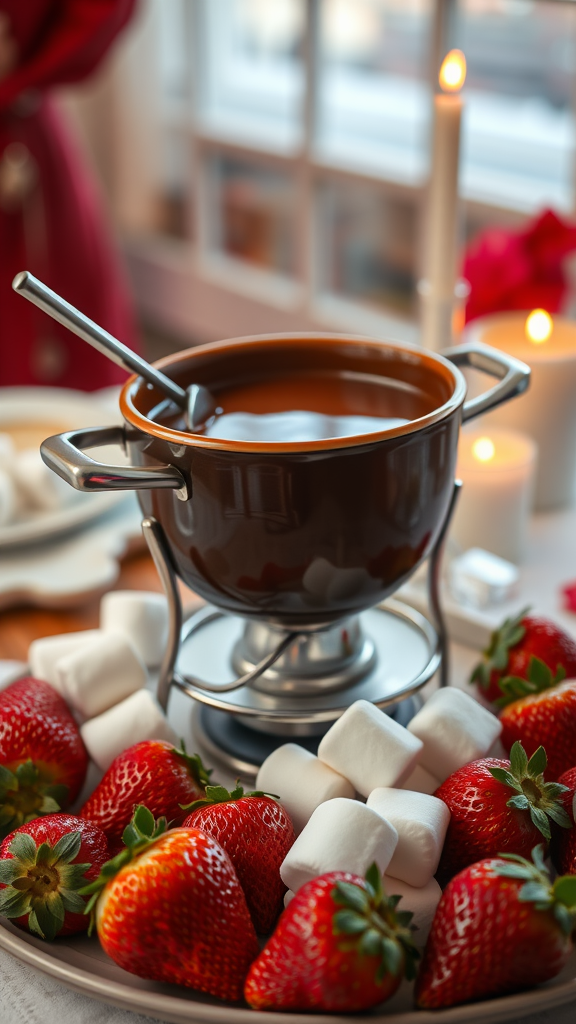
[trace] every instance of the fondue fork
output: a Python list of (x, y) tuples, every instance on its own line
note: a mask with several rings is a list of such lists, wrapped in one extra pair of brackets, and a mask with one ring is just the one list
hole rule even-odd
[(163, 392), (185, 412), (188, 429), (194, 431), (215, 412), (216, 403), (208, 388), (194, 383), (184, 389), (82, 313), (26, 270), (17, 274), (12, 283), (13, 289), (83, 340), (131, 373), (136, 373)]

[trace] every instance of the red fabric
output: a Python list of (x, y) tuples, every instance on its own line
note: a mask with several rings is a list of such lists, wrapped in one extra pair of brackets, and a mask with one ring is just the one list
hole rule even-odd
[(129, 296), (97, 190), (59, 112), (45, 91), (48, 87), (83, 78), (93, 70), (133, 11), (134, 0), (0, 0), (0, 10), (10, 18), (10, 31), (17, 43), (18, 63), (0, 82), (0, 163), (13, 143), (25, 146), (35, 169), (35, 181), (20, 203), (0, 206), (0, 384), (49, 384), (91, 390), (124, 380), (127, 374), (12, 291), (10, 282), (18, 271), (27, 269), (129, 346), (138, 347)]
[(561, 218), (551, 210), (546, 210), (519, 233), (496, 228), (489, 229), (479, 235), (469, 246), (465, 255), (462, 274), (470, 285), (470, 294), (466, 308), (466, 321), (491, 313), (508, 310), (542, 308), (552, 313), (560, 311), (566, 298), (568, 285), (563, 267), (564, 258), (576, 248), (576, 226)]

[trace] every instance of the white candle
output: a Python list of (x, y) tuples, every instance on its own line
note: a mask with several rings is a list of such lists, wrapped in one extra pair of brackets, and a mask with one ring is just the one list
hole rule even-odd
[(522, 557), (533, 491), (536, 460), (536, 446), (530, 438), (516, 432), (491, 429), (485, 433), (462, 432), (459, 443), (457, 473), (463, 483), (450, 533), (464, 550), (482, 548), (514, 563), (519, 563)]
[(463, 86), (466, 74), (466, 62), (463, 52), (453, 49), (443, 61), (439, 77), (440, 86), (443, 91), (434, 97), (431, 176), (428, 191), (428, 214), (424, 264), (424, 280), (420, 283), (422, 344), (427, 348), (437, 351), (450, 345), (452, 334), (452, 317), (456, 279), (458, 232), (458, 177), (460, 146), (460, 132), (463, 103), (459, 91)]
[(481, 342), (507, 352), (529, 364), (532, 371), (529, 389), (525, 394), (491, 412), (487, 425), (520, 431), (533, 438), (538, 447), (538, 464), (536, 476), (535, 505), (538, 510), (566, 507), (573, 503), (576, 484), (576, 323), (558, 316), (551, 317), (541, 309), (533, 311), (505, 312), (476, 319), (467, 326), (463, 340)]

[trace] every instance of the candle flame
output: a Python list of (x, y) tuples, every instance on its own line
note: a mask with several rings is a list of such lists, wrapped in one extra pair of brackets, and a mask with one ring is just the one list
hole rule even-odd
[(446, 92), (458, 92), (462, 87), (466, 77), (466, 59), (464, 53), (458, 49), (452, 49), (445, 57), (440, 68), (439, 81), (442, 90)]
[(551, 316), (543, 309), (535, 309), (529, 315), (526, 321), (525, 328), (526, 335), (529, 340), (535, 344), (541, 344), (548, 340), (553, 330), (553, 322)]
[(491, 439), (487, 437), (480, 437), (472, 444), (472, 454), (479, 462), (488, 462), (493, 459), (495, 452), (495, 446)]

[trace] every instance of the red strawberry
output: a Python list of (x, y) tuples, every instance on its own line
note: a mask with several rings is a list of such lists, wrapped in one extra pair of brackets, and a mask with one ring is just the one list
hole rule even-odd
[(20, 825), (42, 815), (51, 814), (71, 804), (77, 796), (85, 779), (88, 763), (88, 756), (75, 721), (64, 701), (52, 686), (29, 676), (15, 682), (0, 693), (0, 839)]
[(510, 750), (515, 741), (521, 741), (529, 756), (541, 745), (545, 746), (548, 756), (547, 778), (556, 779), (573, 766), (576, 758), (576, 679), (568, 680), (542, 692), (527, 696), (503, 708), (500, 714), (502, 726), (501, 740), (506, 750)]
[(79, 812), (80, 816), (95, 822), (106, 834), (112, 846), (119, 841), (125, 828), (130, 822), (136, 805), (144, 803), (155, 817), (165, 816), (171, 824), (180, 824), (186, 815), (181, 806), (202, 797), (211, 772), (207, 772), (198, 755), (188, 755), (183, 748), (179, 750), (170, 743), (159, 740), (145, 740), (127, 749), (115, 759), (97, 787)]
[(419, 954), (413, 945), (409, 924), (413, 914), (395, 911), (400, 897), (385, 895), (379, 870), (374, 863), (364, 879), (346, 872), (331, 872), (306, 883), (298, 892), (282, 915), (277, 928), (258, 958), (251, 966), (244, 990), (245, 999), (253, 1009), (342, 1011), (355, 1012), (367, 1009), (391, 997), (399, 986), (403, 976), (414, 978), (415, 962)]
[(97, 877), (109, 856), (108, 842), (102, 831), (91, 823), (67, 814), (52, 814), (26, 823), (5, 838), (0, 847), (0, 914), (11, 919), (20, 927), (49, 940), (87, 930), (88, 920), (85, 914), (86, 900), (79, 895), (78, 890)]
[(566, 677), (576, 677), (576, 643), (567, 633), (545, 618), (525, 615), (528, 609), (524, 609), (517, 617), (505, 620), (501, 627), (492, 634), (489, 646), (483, 653), (483, 659), (473, 671), (470, 682), (476, 684), (482, 696), (488, 701), (507, 703), (527, 693), (553, 686)]
[(292, 822), (282, 805), (274, 798), (260, 792), (244, 794), (243, 788), (239, 786), (231, 793), (221, 786), (206, 786), (206, 798), (191, 804), (192, 813), (183, 821), (183, 826), (202, 829), (215, 838), (229, 855), (243, 889), (256, 931), (265, 934), (272, 930), (281, 911), (283, 898), (287, 889), (280, 877), (279, 868), (295, 839)]
[(465, 867), (483, 858), (497, 855), (501, 851), (528, 856), (536, 843), (551, 836), (550, 819), (563, 828), (569, 828), (571, 823), (559, 799), (565, 788), (556, 783), (545, 783), (543, 776), (546, 765), (546, 754), (541, 746), (529, 761), (521, 744), (516, 742), (512, 748), (510, 761), (487, 758), (472, 762), (453, 773), (433, 794), (445, 802), (452, 813), (436, 877), (442, 886)]
[(105, 866), (99, 879), (82, 891), (93, 895), (88, 908), (96, 904), (95, 917), (98, 934), (105, 952), (123, 969), (146, 979), (183, 985), (232, 1001), (240, 1000), (249, 965), (258, 953), (258, 943), (242, 890), (229, 857), (213, 838), (199, 829), (177, 828), (166, 832), (165, 820), (156, 823), (147, 808), (139, 806), (124, 834), (127, 848)]
[(559, 873), (576, 875), (576, 825), (574, 821), (574, 797), (576, 793), (576, 766), (560, 776), (558, 783), (567, 787), (559, 798), (571, 822), (570, 830), (560, 829), (555, 829), (552, 836), (551, 853), (553, 863)]
[(533, 863), (515, 855), (481, 860), (465, 869), (450, 882), (442, 896), (435, 915), (416, 986), (416, 1004), (421, 1009), (434, 1009), (505, 994), (532, 987), (557, 975), (566, 964), (572, 951), (571, 932), (576, 922), (576, 877), (558, 877), (552, 886), (544, 864), (542, 847), (533, 850)]

